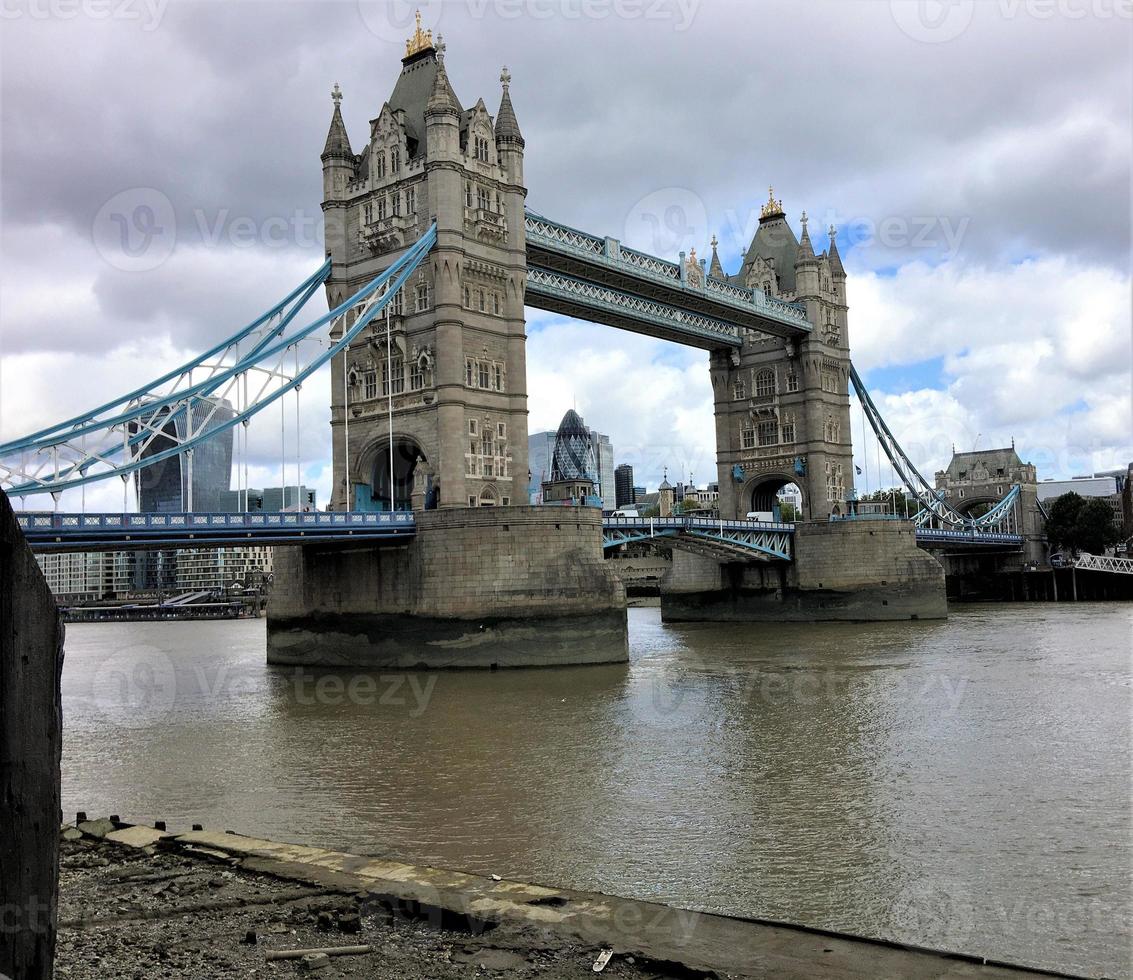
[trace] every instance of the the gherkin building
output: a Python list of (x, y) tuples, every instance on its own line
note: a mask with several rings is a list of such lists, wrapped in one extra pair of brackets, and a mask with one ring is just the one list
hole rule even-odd
[(567, 411), (558, 428), (554, 444), (550, 472), (550, 482), (581, 480), (596, 481), (597, 475), (596, 457), (590, 432), (579, 415), (573, 409)]

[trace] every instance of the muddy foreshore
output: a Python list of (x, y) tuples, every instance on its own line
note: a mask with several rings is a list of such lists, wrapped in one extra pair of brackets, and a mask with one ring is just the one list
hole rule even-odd
[(779, 980), (930, 977), (936, 980), (1016, 980), (1063, 975), (773, 922), (715, 915), (598, 894), (410, 865), (394, 861), (203, 830), (174, 834), (109, 818), (65, 826), (62, 831), (56, 976), (62, 980), (92, 980), (109, 977), (127, 980), (294, 976), (428, 980), (478, 976), (572, 978), (601, 974), (621, 980), (775, 977)]
[[(101, 980), (105, 978), (191, 980), (231, 977), (288, 977), (296, 974), (322, 977), (436, 980), (476, 976), (568, 978), (589, 975), (601, 947), (553, 936), (529, 927), (453, 928), (457, 924), (418, 906), (392, 904), (365, 891), (307, 885), (236, 867), (235, 859), (152, 848), (138, 849), (94, 838), (64, 840), (61, 846), (60, 907), (55, 976), (61, 980)], [(267, 951), (371, 946), (369, 953), (331, 957), (327, 966), (312, 971), (303, 960), (268, 961)], [(602, 973), (613, 978), (657, 978), (705, 976), (615, 956)]]

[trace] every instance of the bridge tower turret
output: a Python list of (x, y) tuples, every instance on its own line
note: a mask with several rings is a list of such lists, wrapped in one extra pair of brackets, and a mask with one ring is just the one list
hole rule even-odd
[(808, 336), (792, 341), (749, 335), (739, 352), (715, 352), (711, 361), (715, 403), (721, 514), (740, 518), (750, 511), (773, 512), (779, 489), (794, 482), (803, 494), (803, 517), (822, 520), (832, 513), (843, 513), (854, 481), (849, 408), (849, 350), (846, 327), (845, 274), (832, 237), (831, 253), (815, 254), (803, 212), (801, 237), (797, 240), (774, 193), (762, 208), (759, 225), (739, 273), (727, 278), (734, 284), (762, 291), (768, 297), (804, 305), (812, 330)]
[[(324, 210), (333, 269), (327, 285), (329, 302), (339, 303), (389, 265), (435, 221), (438, 240), (429, 256), (389, 306), (389, 338), (384, 314), (337, 361), (332, 374), (334, 509), (421, 509), (526, 503), (527, 445), (524, 291), (526, 268), (522, 174), (523, 142), (511, 103), (506, 69), (499, 118), (493, 121), (482, 100), (464, 110), (444, 69), (444, 43), (417, 24), (392, 93), (370, 125), (369, 145), (352, 157), (336, 103), (332, 129), (335, 154), (324, 158)], [(331, 218), (340, 212), (342, 232), (331, 245)], [(391, 480), (389, 408), (391, 393), (393, 424)]]

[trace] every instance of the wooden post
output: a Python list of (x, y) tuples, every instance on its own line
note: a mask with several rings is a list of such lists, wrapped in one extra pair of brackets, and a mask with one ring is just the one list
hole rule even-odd
[(4, 800), (5, 816), (0, 822), (0, 910), (4, 910), (3, 939), (0, 943), (0, 975), (27, 980), (51, 980), (56, 936), (60, 824), (60, 766), (62, 735), (60, 680), (63, 658), (63, 629), (55, 601), (18, 525), (6, 495), (0, 491), (0, 799)]

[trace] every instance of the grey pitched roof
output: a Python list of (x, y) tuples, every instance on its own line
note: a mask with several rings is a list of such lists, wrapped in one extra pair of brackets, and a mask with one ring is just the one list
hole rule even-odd
[(815, 261), (815, 254), (811, 242), (807, 226), (804, 222), (803, 227), (803, 233), (800, 241), (796, 259), (796, 263), (811, 262)]
[(774, 268), (779, 280), (779, 290), (786, 292), (795, 292), (795, 264), (800, 244), (783, 216), (778, 214), (767, 218), (761, 218), (758, 229), (744, 257), (740, 272), (731, 278), (732, 282), (743, 285), (746, 280), (749, 271), (757, 259), (773, 260)]
[(834, 276), (845, 278), (845, 273), (836, 244), (836, 234), (832, 225), (831, 230), (828, 257), (831, 273)]
[(714, 236), (712, 246), (712, 256), (708, 272), (708, 275), (716, 279), (725, 280), (728, 278), (721, 265), (718, 254), (716, 240)]
[(330, 155), (353, 160), (353, 155), (338, 103), (334, 107), (332, 118), (322, 156)]
[(951, 475), (974, 468), (977, 463), (982, 463), (984, 467), (992, 471), (1001, 468), (1005, 470), (1023, 465), (1022, 461), (1014, 447), (1006, 447), (978, 451), (953, 453), (952, 458), (947, 467), (947, 472)]
[(524, 142), (513, 108), (508, 88), (504, 87), (499, 110), (496, 118), (495, 133), (497, 138), (508, 138), (518, 141), (522, 146)]
[[(433, 47), (427, 49), (403, 60), (403, 67), (388, 101), (391, 109), (404, 111), (407, 136), (411, 144), (416, 140), (416, 146), (409, 152), (414, 158), (425, 154), (425, 108), (433, 92), (438, 72), (441, 67)], [(464, 113), (448, 79), (446, 73), (444, 83), (459, 115)]]

